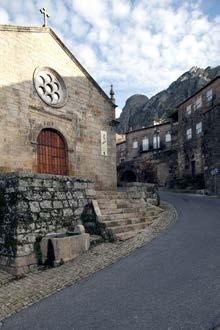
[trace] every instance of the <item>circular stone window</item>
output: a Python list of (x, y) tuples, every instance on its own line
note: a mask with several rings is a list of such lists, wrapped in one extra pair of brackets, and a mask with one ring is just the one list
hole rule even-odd
[(34, 85), (37, 92), (40, 98), (47, 104), (53, 107), (63, 107), (67, 100), (67, 89), (64, 81), (60, 75), (54, 70), (48, 67), (40, 67), (42, 68), (37, 68), (34, 72)]

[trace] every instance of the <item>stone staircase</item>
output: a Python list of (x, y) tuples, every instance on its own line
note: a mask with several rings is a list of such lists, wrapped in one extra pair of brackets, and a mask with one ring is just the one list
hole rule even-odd
[(135, 235), (142, 230), (147, 226), (152, 223), (155, 218), (163, 211), (162, 209), (146, 202), (141, 195), (134, 195), (128, 192), (106, 191), (97, 191), (96, 196), (96, 212), (98, 207), (99, 221), (105, 224), (107, 229), (116, 239), (123, 240), (127, 239)]

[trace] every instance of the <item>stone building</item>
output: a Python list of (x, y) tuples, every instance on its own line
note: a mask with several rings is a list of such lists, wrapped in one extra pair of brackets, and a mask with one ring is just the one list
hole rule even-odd
[(205, 169), (204, 173), (205, 173), (204, 177), (207, 189), (215, 194), (220, 195), (220, 101), (204, 113), (204, 131), (205, 139), (204, 143), (205, 165)]
[(185, 181), (186, 184), (194, 186), (196, 188), (206, 188), (210, 191), (214, 192), (218, 187), (214, 188), (215, 183), (217, 186), (216, 179), (219, 183), (219, 178), (218, 174), (211, 174), (214, 169), (220, 169), (219, 163), (220, 161), (220, 152), (219, 147), (220, 141), (219, 118), (220, 90), (220, 77), (216, 77), (193, 95), (177, 106), (178, 116), (178, 143), (177, 147), (178, 151), (178, 176), (180, 180)]
[(160, 185), (165, 186), (169, 183), (175, 172), (174, 165), (176, 157), (176, 152), (174, 147), (175, 135), (172, 140), (171, 131), (173, 126), (169, 121), (128, 132), (126, 134), (126, 141), (117, 144), (117, 157), (118, 179), (118, 183), (120, 184), (127, 181), (134, 181), (156, 183)]
[(220, 194), (220, 120), (219, 107), (220, 109), (220, 77), (218, 76), (177, 106), (176, 110), (172, 115), (169, 122), (132, 131), (126, 133), (126, 141), (122, 142), (117, 145), (118, 184), (124, 181), (130, 181), (155, 182), (162, 186), (198, 189), (207, 189), (208, 192)]
[(14, 273), (21, 273), (28, 270), (31, 265), (36, 264), (35, 243), (49, 233), (63, 231), (81, 222), (81, 217), (86, 206), (91, 204), (97, 190), (116, 190), (116, 157), (115, 134), (113, 127), (115, 116), (115, 105), (53, 31), (47, 27), (25, 27), (2, 25), (0, 31), (0, 162), (0, 266)]
[(7, 172), (13, 171), (39, 173), (47, 173), (63, 175), (72, 175), (83, 178), (94, 180), (96, 184), (96, 188), (100, 190), (115, 189), (116, 185), (115, 133), (112, 127), (112, 122), (115, 117), (115, 106), (111, 100), (78, 61), (58, 37), (50, 27), (23, 27), (2, 25), (0, 29), (0, 138), (0, 172)]

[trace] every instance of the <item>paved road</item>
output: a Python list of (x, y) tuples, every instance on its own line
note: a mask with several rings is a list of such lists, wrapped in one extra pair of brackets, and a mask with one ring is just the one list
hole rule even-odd
[(2, 328), (20, 330), (51, 329), (91, 330), (95, 329), (104, 330), (113, 329), (140, 330), (144, 329), (157, 330), (177, 330), (181, 329), (188, 330), (207, 330), (212, 328), (214, 322), (220, 321), (220, 200), (204, 197), (170, 193), (162, 193), (162, 199), (173, 203), (178, 212), (178, 220), (156, 239), (149, 244), (137, 250), (130, 256), (62, 291), (36, 304), (8, 319)]

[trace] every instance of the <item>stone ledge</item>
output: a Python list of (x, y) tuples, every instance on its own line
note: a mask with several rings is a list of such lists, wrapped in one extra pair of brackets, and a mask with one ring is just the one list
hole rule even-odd
[(72, 176), (67, 176), (48, 174), (44, 174), (29, 172), (7, 172), (5, 173), (0, 173), (0, 180), (3, 178), (33, 178), (31, 179), (38, 178), (44, 180), (48, 180), (53, 179), (62, 181), (81, 182), (90, 183), (94, 183), (94, 181), (88, 179)]

